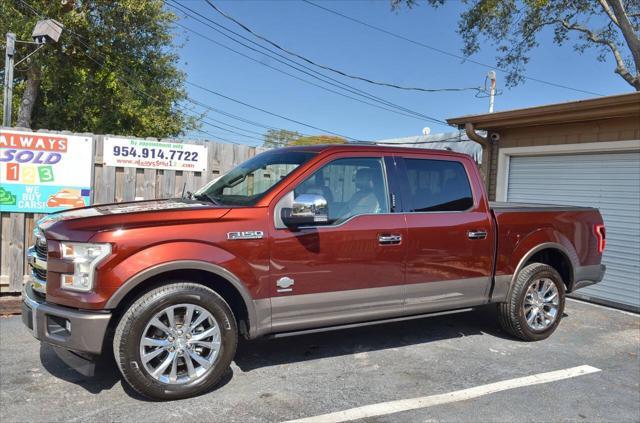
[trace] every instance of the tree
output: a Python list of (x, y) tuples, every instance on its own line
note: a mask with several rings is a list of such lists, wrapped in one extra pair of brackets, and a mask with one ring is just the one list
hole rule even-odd
[[(31, 40), (31, 32), (39, 19), (53, 18), (65, 25), (58, 43), (47, 45), (15, 69), (15, 84), (13, 104), (19, 107), (18, 113), (14, 113), (14, 122), (19, 126), (99, 133), (128, 134), (143, 137), (149, 136), (158, 137), (175, 136), (196, 127), (196, 120), (183, 112), (179, 105), (186, 97), (184, 86), (185, 75), (177, 68), (178, 58), (170, 27), (177, 17), (165, 10), (161, 0), (126, 0), (115, 2), (106, 0), (62, 1), (36, 0), (3, 0), (0, 4), (0, 34), (15, 32), (18, 40)], [(16, 58), (25, 57), (34, 47), (28, 44), (17, 44)]]
[(313, 135), (311, 136), (307, 136), (301, 137), (293, 141), (288, 145), (308, 145), (331, 144), (343, 144), (347, 143), (347, 140), (343, 138), (338, 136), (326, 135)]
[(274, 130), (276, 129), (269, 129), (264, 135), (264, 140), (263, 147), (274, 148), (283, 147), (289, 145), (293, 142), (301, 137), (300, 133), (296, 131), (292, 131), (284, 129)]
[[(590, 48), (596, 49), (598, 61), (605, 61), (607, 57), (612, 57), (616, 65), (614, 72), (640, 92), (640, 40), (638, 36), (640, 29), (640, 2), (636, 0), (528, 0), (524, 1), (508, 0), (463, 0), (469, 6), (459, 19), (457, 31), (463, 38), (463, 54), (470, 56), (480, 50), (480, 39), (484, 38), (496, 46), (499, 53), (497, 60), (498, 67), (508, 71), (506, 79), (507, 86), (514, 86), (524, 81), (525, 68), (530, 59), (528, 52), (539, 45), (537, 37), (544, 28), (551, 28), (554, 32), (554, 41), (558, 46), (570, 41), (570, 35), (576, 35), (573, 39), (575, 50), (581, 53)], [(413, 7), (419, 4), (419, 0), (391, 0), (392, 9), (397, 9), (403, 6)], [(437, 7), (445, 5), (445, 0), (425, 0), (430, 6)]]

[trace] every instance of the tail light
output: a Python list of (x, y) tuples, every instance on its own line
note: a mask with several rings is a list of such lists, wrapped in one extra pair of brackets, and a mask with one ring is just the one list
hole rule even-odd
[(604, 224), (598, 224), (594, 225), (594, 230), (598, 243), (598, 251), (601, 255), (605, 249), (606, 243), (606, 233)]

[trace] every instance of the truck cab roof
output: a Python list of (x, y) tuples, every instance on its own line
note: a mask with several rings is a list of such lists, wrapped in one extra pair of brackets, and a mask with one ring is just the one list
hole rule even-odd
[(370, 152), (372, 151), (384, 153), (402, 153), (421, 154), (450, 156), (461, 158), (470, 158), (467, 154), (455, 152), (447, 150), (442, 150), (418, 148), (404, 147), (398, 147), (390, 145), (380, 145), (372, 143), (349, 143), (345, 144), (325, 144), (301, 146), (295, 146), (283, 147), (282, 150), (293, 151), (307, 151), (319, 153), (324, 153), (347, 152), (351, 151), (355, 152), (362, 151)]

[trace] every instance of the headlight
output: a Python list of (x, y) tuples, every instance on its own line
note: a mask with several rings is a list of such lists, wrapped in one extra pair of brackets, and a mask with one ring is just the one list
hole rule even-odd
[(111, 244), (105, 243), (85, 243), (61, 242), (61, 254), (63, 258), (74, 262), (74, 274), (63, 274), (61, 277), (61, 288), (71, 290), (87, 292), (93, 289), (95, 268), (103, 259), (110, 255), (111, 251)]

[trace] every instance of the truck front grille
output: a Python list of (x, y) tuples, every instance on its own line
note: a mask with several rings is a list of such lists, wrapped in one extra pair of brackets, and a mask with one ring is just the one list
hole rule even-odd
[(28, 261), (31, 269), (32, 285), (34, 292), (44, 295), (46, 293), (47, 271), (47, 257), (48, 253), (47, 248), (47, 240), (42, 236), (37, 236), (36, 239), (35, 245), (28, 249)]
[[(36, 253), (39, 259), (46, 261), (47, 259), (47, 244), (46, 239), (38, 238), (37, 239), (35, 245), (35, 247)], [(45, 274), (46, 276), (46, 271)]]

